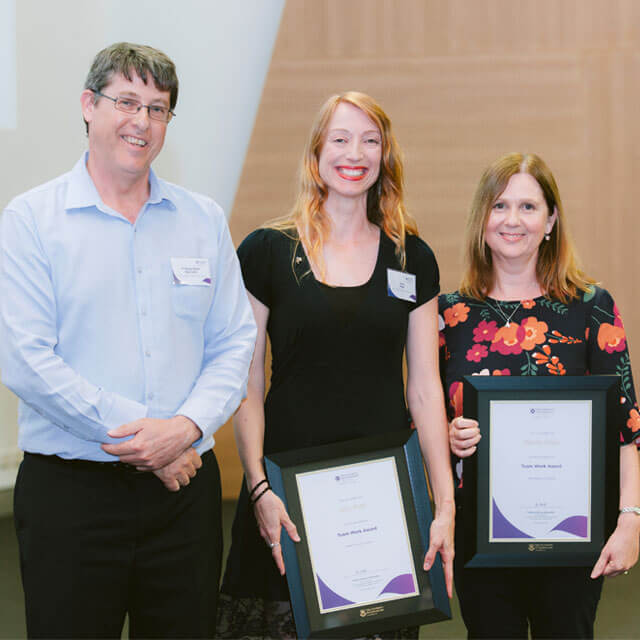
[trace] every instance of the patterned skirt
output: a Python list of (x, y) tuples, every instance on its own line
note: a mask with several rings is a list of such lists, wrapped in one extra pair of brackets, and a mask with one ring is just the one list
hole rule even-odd
[[(221, 592), (218, 602), (216, 638), (251, 640), (296, 640), (295, 626), (289, 601), (272, 601), (255, 597), (239, 598)], [(386, 632), (382, 635), (376, 634), (358, 640), (386, 640), (417, 639), (419, 635), (419, 627), (415, 626)]]

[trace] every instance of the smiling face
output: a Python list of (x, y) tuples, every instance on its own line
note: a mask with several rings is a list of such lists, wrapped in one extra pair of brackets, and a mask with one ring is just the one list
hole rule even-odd
[[(167, 123), (149, 119), (148, 112), (144, 107), (136, 114), (128, 114), (116, 109), (113, 102), (106, 98), (100, 98), (95, 102), (95, 95), (89, 90), (84, 90), (81, 99), (83, 116), (89, 124), (88, 136), (89, 140), (89, 169), (92, 174), (92, 168), (102, 176), (114, 179), (125, 176), (131, 179), (147, 178), (150, 166), (162, 148), (166, 132)], [(103, 88), (102, 93), (113, 98), (132, 98), (146, 105), (161, 105), (169, 109), (170, 91), (160, 91), (150, 77), (146, 85), (137, 74), (133, 73), (131, 82), (120, 74), (114, 75), (108, 84)]]
[(328, 200), (336, 197), (355, 198), (363, 198), (366, 204), (366, 192), (377, 180), (380, 170), (382, 140), (379, 128), (362, 110), (351, 104), (341, 101), (337, 106), (328, 124), (324, 142), (318, 158), (319, 173), (328, 190)]
[(491, 250), (494, 263), (503, 261), (509, 263), (537, 261), (538, 248), (546, 233), (550, 233), (556, 218), (556, 212), (550, 213), (541, 188), (536, 179), (528, 173), (518, 173), (511, 176), (505, 189), (496, 200), (488, 217), (485, 232), (485, 241)]

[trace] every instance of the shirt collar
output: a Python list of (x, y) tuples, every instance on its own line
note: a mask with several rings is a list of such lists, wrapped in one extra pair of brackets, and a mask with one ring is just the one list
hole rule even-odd
[[(90, 207), (95, 207), (106, 213), (110, 213), (110, 209), (103, 203), (92, 179), (88, 172), (86, 164), (88, 156), (88, 151), (86, 151), (71, 170), (64, 210), (69, 210)], [(152, 169), (150, 169), (149, 176), (150, 193), (146, 205), (159, 204), (166, 200), (172, 208), (177, 208), (164, 181), (159, 180)]]

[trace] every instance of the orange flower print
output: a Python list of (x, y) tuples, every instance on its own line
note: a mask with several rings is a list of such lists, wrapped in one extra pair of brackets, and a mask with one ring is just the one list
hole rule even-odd
[(522, 348), (525, 350), (530, 351), (540, 344), (544, 343), (546, 338), (546, 333), (548, 329), (548, 325), (544, 321), (539, 321), (534, 317), (528, 317), (521, 324), (525, 332), (525, 336), (521, 343)]
[(542, 352), (534, 352), (533, 357), (535, 360), (537, 365), (548, 362), (549, 361), (549, 357), (551, 353), (551, 349), (549, 345), (544, 345), (542, 348)]
[(542, 346), (542, 352), (537, 352), (533, 353), (533, 357), (535, 360), (537, 365), (544, 364), (551, 375), (566, 375), (566, 369), (557, 356), (551, 356), (551, 348), (547, 345)]
[(494, 376), (510, 376), (511, 374), (510, 370), (507, 368), (503, 368), (505, 369), (497, 369), (492, 372), (493, 377)]
[(551, 375), (566, 375), (566, 370), (563, 364), (562, 364), (557, 356), (552, 356), (549, 363), (546, 364), (548, 370)]
[(449, 389), (449, 395), (450, 403), (453, 408), (454, 412), (454, 417), (462, 416), (463, 412), (463, 386), (462, 382), (457, 381), (452, 383)]
[[(549, 339), (549, 343), (556, 344), (558, 343), (574, 345), (582, 342), (583, 340), (569, 336), (565, 336), (558, 331), (554, 329), (551, 333), (553, 337)], [(586, 333), (587, 338), (588, 340), (588, 333)], [(586, 331), (588, 332), (588, 326)]]
[(536, 303), (535, 302), (535, 301), (531, 299), (532, 300), (524, 300), (520, 303), (524, 309), (530, 309), (534, 307)]
[(625, 330), (621, 327), (602, 322), (599, 328), (597, 339), (598, 345), (600, 349), (609, 353), (624, 351), (626, 347)]
[(590, 329), (588, 326), (585, 331), (585, 341), (588, 341), (589, 337)]
[(445, 324), (451, 327), (453, 327), (460, 323), (465, 322), (467, 319), (470, 309), (465, 303), (457, 303), (451, 307), (444, 310), (444, 316)]
[(633, 408), (629, 413), (629, 418), (627, 421), (627, 426), (632, 430), (630, 431), (634, 432), (640, 431), (640, 414), (637, 409)]
[(525, 329), (517, 323), (511, 323), (510, 326), (504, 326), (497, 331), (492, 341), (490, 351), (494, 352), (496, 351), (503, 355), (518, 354), (522, 352), (522, 348), (521, 343), (525, 336)]

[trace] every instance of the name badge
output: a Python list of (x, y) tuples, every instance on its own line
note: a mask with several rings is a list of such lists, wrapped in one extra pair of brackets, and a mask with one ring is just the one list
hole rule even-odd
[(173, 282), (177, 285), (206, 286), (210, 286), (212, 281), (211, 277), (209, 260), (206, 258), (171, 258), (171, 263), (173, 275)]
[(391, 269), (387, 269), (388, 287), (388, 296), (412, 302), (417, 302), (416, 291), (416, 275)]

